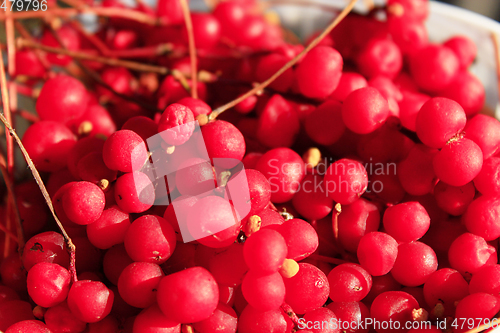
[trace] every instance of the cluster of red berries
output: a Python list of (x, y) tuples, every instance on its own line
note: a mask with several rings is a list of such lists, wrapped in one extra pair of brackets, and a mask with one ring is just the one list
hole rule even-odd
[[(500, 233), (500, 121), (481, 113), (486, 95), (481, 82), (467, 70), (477, 56), (474, 42), (460, 35), (439, 44), (429, 42), (424, 22), (429, 12), (427, 0), (391, 0), (367, 15), (349, 14), (330, 34), (262, 91), (241, 101), (231, 110), (219, 114), (210, 106), (221, 106), (249, 90), (254, 82), (263, 82), (305, 49), (288, 41), (284, 30), (268, 15), (262, 15), (255, 0), (220, 1), (211, 13), (191, 13), (199, 69), (211, 77), (193, 86), (188, 39), (180, 0), (159, 0), (156, 12), (140, 2), (135, 10), (160, 19), (163, 25), (153, 26), (113, 16), (92, 38), (68, 24), (42, 34), (40, 44), (91, 53), (102, 52), (92, 41), (99, 40), (115, 54), (133, 54), (168, 43), (173, 49), (166, 55), (145, 57), (149, 63), (169, 67), (171, 74), (136, 73), (124, 67), (106, 67), (94, 60), (81, 62), (99, 73), (104, 84), (89, 89), (72, 76), (48, 73), (42, 62), (68, 68), (74, 59), (66, 55), (41, 55), (30, 49), (16, 52), (17, 74), (28, 85), (47, 78), (35, 103), (39, 120), (28, 127), (22, 141), (37, 169), (42, 172), (57, 216), (70, 240), (57, 230), (34, 181), (16, 184), (15, 192), (24, 232), (28, 239), (21, 254), (14, 252), (0, 263), (0, 330), (9, 333), (196, 333), (293, 333), (368, 333), (466, 331), (491, 321), (500, 310), (500, 269), (497, 252)], [(113, 0), (105, 0), (102, 6), (123, 8)], [(200, 99), (189, 96), (195, 89)]]

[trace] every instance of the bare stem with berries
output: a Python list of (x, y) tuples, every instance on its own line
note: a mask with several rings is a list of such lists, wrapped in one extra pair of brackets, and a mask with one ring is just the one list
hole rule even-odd
[(76, 59), (94, 61), (106, 64), (112, 66), (119, 66), (138, 71), (147, 72), (151, 72), (166, 75), (171, 71), (168, 68), (164, 67), (145, 64), (129, 61), (103, 57), (83, 52), (74, 51), (66, 49), (47, 46), (22, 38), (17, 38), (17, 44), (19, 48), (23, 47), (37, 49), (52, 53), (66, 55)]
[(192, 81), (191, 96), (194, 98), (198, 98), (197, 87), (197, 59), (195, 42), (191, 17), (189, 6), (187, 0), (180, 0), (185, 21), (186, 28), (188, 37), (189, 48), (189, 52), (191, 65), (191, 73)]
[(282, 67), (267, 80), (257, 85), (252, 89), (246, 93), (240, 96), (236, 99), (214, 110), (210, 113), (209, 120), (213, 120), (220, 114), (228, 109), (230, 109), (249, 97), (258, 93), (268, 86), (287, 70), (293, 66), (305, 55), (316, 46), (339, 24), (352, 10), (357, 1), (358, 0), (350, 0), (349, 4), (345, 7), (330, 25), (301, 52)]
[(2, 53), (0, 49), (0, 86), (2, 97), (4, 113), (0, 113), (0, 120), (8, 130), (9, 136), (13, 138), (19, 146), (22, 153), (32, 173), (53, 216), (62, 234), (67, 245), (71, 260), (70, 263), (70, 269), (74, 279), (76, 280), (75, 257), (76, 246), (73, 243), (57, 216), (49, 194), (41, 178), (39, 173), (24, 146), (21, 140), (5, 115), (10, 109), (8, 88), (6, 79), (5, 68)]

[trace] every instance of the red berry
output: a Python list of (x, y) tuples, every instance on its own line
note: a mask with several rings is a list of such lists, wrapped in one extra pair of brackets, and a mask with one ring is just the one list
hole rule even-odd
[(173, 320), (183, 323), (191, 323), (200, 321), (209, 318), (217, 306), (219, 297), (217, 284), (211, 274), (205, 269), (201, 267), (194, 267), (163, 277), (158, 287), (157, 296), (158, 305), (164, 314)]
[(366, 87), (354, 91), (347, 96), (342, 107), (342, 114), (343, 120), (347, 128), (356, 133), (361, 134), (369, 134), (383, 125), (389, 115), (389, 106), (387, 100), (379, 93), (377, 89), (370, 87)]
[(306, 55), (301, 61), (297, 68), (295, 73), (300, 92), (306, 97), (320, 99), (324, 99), (330, 95), (338, 85), (342, 73), (343, 61), (342, 57), (339, 52), (332, 48), (327, 46), (317, 46)]

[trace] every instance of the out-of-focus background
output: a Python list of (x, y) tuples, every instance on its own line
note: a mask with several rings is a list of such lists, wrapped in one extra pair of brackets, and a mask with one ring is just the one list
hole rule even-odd
[(500, 0), (439, 0), (439, 1), (455, 5), (478, 13), (489, 17), (498, 21), (500, 21)]

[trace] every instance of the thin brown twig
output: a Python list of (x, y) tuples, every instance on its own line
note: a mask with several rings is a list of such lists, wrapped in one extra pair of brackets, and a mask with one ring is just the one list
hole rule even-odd
[[(11, 16), (11, 12), (8, 11), (7, 14), (8, 17), (5, 23), (7, 44), (8, 68), (8, 72), (11, 77), (15, 75), (15, 39), (14, 22)], [(13, 174), (14, 170), (14, 146), (13, 139), (6, 133), (7, 159), (7, 169), (11, 182), (14, 178)], [(11, 112), (12, 105), (9, 105), (9, 108), (3, 110), (5, 114), (7, 120), (12, 123), (12, 119)]]
[[(18, 145), (32, 173), (34, 178), (37, 183), (48, 206), (65, 240), (71, 258), (70, 267), (73, 273), (74, 278), (76, 278), (75, 259), (75, 255), (76, 247), (62, 225), (56, 214), (49, 194), (41, 178), (39, 173), (24, 146), (21, 140), (14, 129), (6, 118), (4, 113), (0, 113), (0, 120), (5, 126)], [(9, 101), (8, 90), (2, 53), (0, 49), (0, 86), (4, 109), (9, 108)]]
[(495, 58), (497, 77), (497, 84), (498, 98), (500, 102), (500, 43), (499, 36), (493, 32), (491, 34), (491, 38), (493, 42), (494, 46), (495, 54)]
[(92, 34), (88, 32), (84, 29), (79, 21), (73, 20), (69, 20), (69, 24), (77, 31), (89, 41), (102, 55), (107, 55), (110, 51), (106, 44), (99, 39), (95, 34)]
[[(87, 7), (83, 8), (58, 8), (48, 9), (45, 11), (29, 11), (13, 12), (10, 16), (14, 19), (43, 18), (48, 16), (59, 17), (74, 17), (80, 14), (91, 13), (99, 16), (108, 17), (114, 17), (132, 20), (146, 25), (155, 26), (163, 25), (163, 23), (158, 19), (152, 16), (132, 9), (115, 7)], [(4, 20), (7, 18), (7, 14), (1, 11), (0, 12), (0, 20)]]
[[(10, 205), (13, 215), (16, 227), (17, 237), (15, 237), (15, 241), (17, 242), (19, 251), (17, 251), (21, 254), (25, 244), (24, 235), (23, 229), (19, 212), (15, 195), (14, 185), (12, 180), (10, 178), (8, 171), (6, 167), (6, 162), (3, 156), (4, 155), (0, 155), (0, 172), (4, 179), (9, 195), (9, 200), (8, 204)], [(12, 235), (8, 236), (12, 238)]]
[(21, 38), (17, 38), (17, 44), (19, 48), (25, 47), (29, 48), (40, 49), (47, 52), (66, 55), (76, 59), (94, 61), (106, 64), (112, 66), (118, 66), (123, 67), (137, 71), (146, 72), (151, 72), (166, 75), (171, 71), (165, 67), (151, 65), (130, 61), (110, 58), (98, 56), (84, 52), (74, 51), (63, 48), (51, 47)]
[(191, 75), (192, 79), (191, 96), (194, 98), (198, 98), (197, 85), (197, 61), (195, 41), (192, 22), (191, 17), (189, 6), (187, 0), (179, 0), (183, 11), (188, 38), (189, 47), (189, 51), (191, 66)]
[[(20, 33), (22, 37), (28, 40), (33, 40), (33, 38), (31, 35), (22, 24), (18, 21), (14, 21), (15, 26), (16, 30)], [(50, 64), (46, 58), (45, 57), (43, 51), (36, 49), (34, 51), (35, 55), (45, 69), (50, 69)]]
[(7, 46), (8, 72), (11, 77), (15, 74), (16, 70), (15, 53), (16, 49), (15, 48), (15, 40), (14, 21), (11, 17), (11, 12), (7, 10), (7, 18), (5, 22), (6, 36)]
[[(10, 254), (11, 243), (11, 239), (8, 234), (5, 234), (4, 242), (3, 257), (3, 258), (7, 258)], [(5, 211), (5, 219), (6, 223), (5, 227), (6, 231), (11, 229), (11, 223), (12, 207), (8, 204)], [(8, 201), (10, 204), (10, 199)]]
[(26, 110), (24, 110), (20, 109), (22, 110), (17, 110), (16, 109), (15, 114), (20, 116), (22, 118), (32, 123), (36, 123), (36, 122), (40, 121), (40, 119), (37, 115)]
[[(116, 91), (104, 81), (98, 73), (82, 63), (77, 59), (73, 59), (75, 64), (82, 70), (91, 78), (98, 84), (104, 87), (110, 91), (117, 96), (125, 100), (129, 101), (147, 109), (156, 112), (159, 110), (156, 107), (152, 106), (134, 98), (120, 93)], [(63, 50), (68, 51), (62, 42), (56, 31), (49, 27), (54, 37), (59, 44)]]
[(7, 235), (13, 240), (17, 242), (18, 242), (17, 236), (11, 231), (6, 228), (1, 222), (0, 225), (0, 231), (4, 232)]
[(169, 53), (173, 50), (173, 45), (169, 43), (162, 43), (164, 44), (159, 44), (155, 46), (146, 47), (130, 49), (122, 50), (110, 50), (106, 55), (110, 57), (117, 58), (148, 58), (163, 55)]
[(256, 94), (261, 91), (269, 85), (283, 73), (294, 65), (306, 54), (313, 48), (319, 44), (348, 14), (351, 11), (358, 0), (350, 0), (348, 4), (339, 14), (332, 23), (301, 52), (287, 63), (268, 79), (257, 85), (251, 90), (232, 101), (215, 109), (209, 116), (209, 120), (213, 120), (221, 113), (233, 107), (249, 97)]

